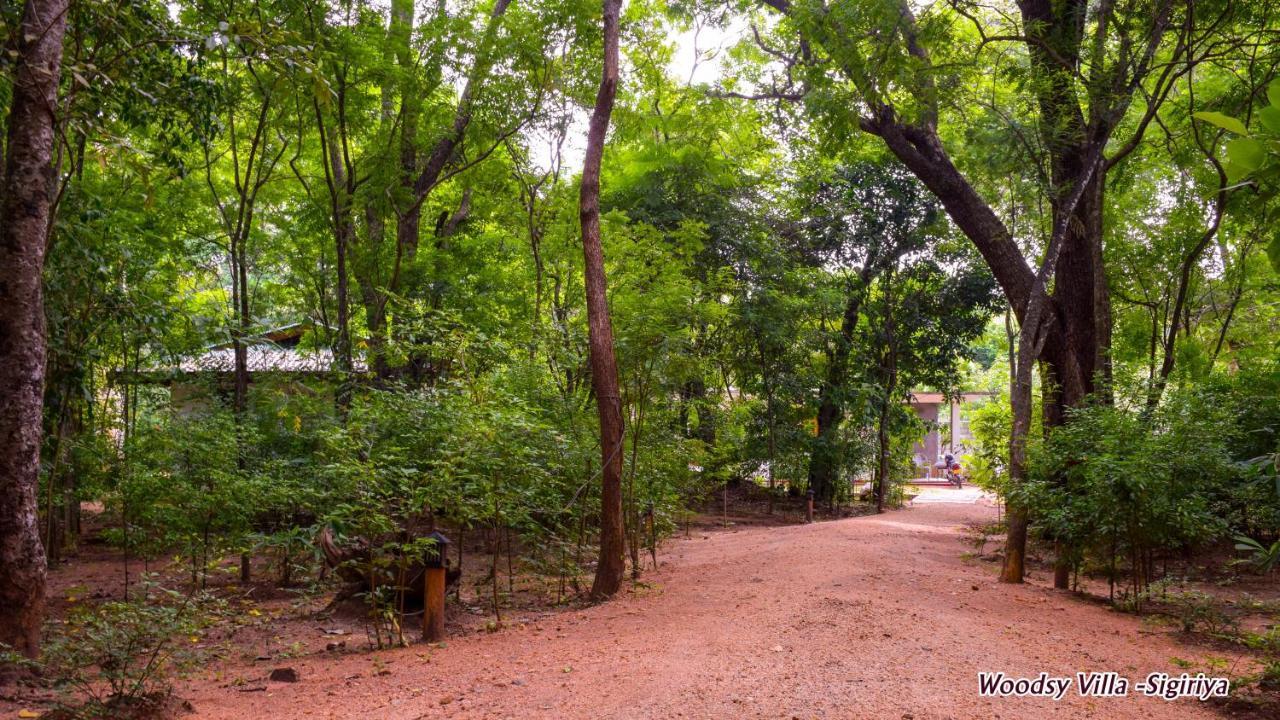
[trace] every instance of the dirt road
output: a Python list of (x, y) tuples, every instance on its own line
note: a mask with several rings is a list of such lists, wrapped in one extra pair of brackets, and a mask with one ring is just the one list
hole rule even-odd
[(644, 577), (649, 586), (609, 604), (544, 617), (500, 632), (453, 639), (443, 648), (416, 647), (393, 652), (293, 660), (302, 678), (297, 684), (271, 683), (265, 691), (243, 692), (213, 683), (181, 689), (201, 717), (237, 719), (312, 717), (413, 718), (938, 718), (1175, 718), (1220, 717), (1195, 700), (1085, 698), (1072, 689), (1062, 700), (978, 698), (977, 672), (998, 670), (1017, 676), (1113, 670), (1137, 682), (1151, 672), (1182, 673), (1173, 658), (1202, 663), (1202, 654), (1165, 633), (1146, 630), (1138, 619), (1048, 589), (1041, 577), (1020, 588), (997, 584), (992, 565), (965, 559), (960, 525), (993, 512), (981, 504), (925, 504), (885, 515), (807, 525), (699, 534), (666, 545), (662, 570)]

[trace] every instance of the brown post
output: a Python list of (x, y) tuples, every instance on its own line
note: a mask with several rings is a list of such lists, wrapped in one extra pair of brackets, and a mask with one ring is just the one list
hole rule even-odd
[(654, 504), (651, 502), (647, 504), (646, 513), (646, 521), (650, 544), (650, 552), (654, 570), (658, 567), (656, 552), (656, 542), (657, 544)]
[(723, 488), (723, 510), (722, 527), (727, 527), (729, 522), (727, 521), (729, 501), (728, 496), (728, 481), (726, 478)]
[(814, 491), (811, 487), (807, 493), (806, 522), (812, 523), (814, 518), (814, 499), (815, 495)]
[(425, 582), (423, 632), (424, 641), (437, 642), (443, 640), (445, 636), (445, 608), (446, 570), (442, 567), (428, 567), (425, 572)]

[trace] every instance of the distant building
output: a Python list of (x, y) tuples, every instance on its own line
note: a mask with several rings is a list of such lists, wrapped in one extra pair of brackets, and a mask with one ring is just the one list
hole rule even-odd
[[(332, 350), (326, 347), (304, 348), (301, 343), (305, 335), (317, 326), (312, 322), (304, 321), (267, 330), (245, 340), (247, 365), (251, 384), (270, 382), (285, 389), (292, 382), (308, 381), (321, 384), (333, 377), (334, 361)], [(183, 358), (174, 366), (154, 368), (132, 375), (136, 382), (169, 386), (173, 407), (192, 411), (203, 405), (211, 395), (230, 396), (234, 391), (235, 357), (233, 343), (225, 342), (210, 346), (201, 353)], [(355, 358), (353, 371), (362, 374), (368, 371), (363, 359)]]
[(933, 468), (948, 451), (958, 458), (966, 454), (968, 443), (972, 438), (964, 406), (992, 397), (992, 392), (966, 392), (955, 398), (948, 398), (944, 393), (930, 392), (914, 392), (908, 404), (921, 420), (925, 421), (929, 429), (926, 435), (912, 447), (918, 474), (924, 477), (931, 477)]

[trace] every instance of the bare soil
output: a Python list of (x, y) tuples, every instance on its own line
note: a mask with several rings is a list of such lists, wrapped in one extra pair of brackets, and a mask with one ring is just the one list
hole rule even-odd
[[(659, 566), (612, 603), (557, 610), (533, 602), (504, 612), (504, 628), (488, 633), (480, 610), (450, 601), (450, 639), (441, 645), (368, 652), (359, 616), (318, 618), (291, 611), (288, 596), (253, 596), (241, 624), (205, 640), (237, 648), (177, 687), (199, 718), (811, 718), (1222, 718), (1215, 707), (1192, 700), (1082, 698), (1072, 690), (1063, 700), (978, 698), (977, 672), (1002, 671), (1012, 676), (1071, 675), (1078, 671), (1115, 671), (1135, 682), (1152, 672), (1243, 674), (1251, 661), (1237, 650), (1199, 644), (1169, 628), (1109, 609), (1094, 598), (1051, 590), (1047, 573), (1037, 571), (1022, 587), (998, 584), (993, 563), (974, 557), (965, 527), (995, 519), (995, 508), (982, 504), (942, 500), (880, 515), (773, 527), (746, 522), (718, 530), (697, 523), (690, 537), (669, 541), (660, 549)], [(89, 597), (118, 594), (108, 565), (97, 569), (90, 560), (55, 571), (50, 591), (58, 605), (89, 587)], [(267, 681), (273, 668), (295, 668), (297, 683)], [(0, 717), (11, 717), (31, 703), (0, 701)]]

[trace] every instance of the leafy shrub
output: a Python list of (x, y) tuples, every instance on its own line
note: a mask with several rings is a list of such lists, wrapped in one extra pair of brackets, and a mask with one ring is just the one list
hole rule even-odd
[(1113, 584), (1119, 568), (1126, 565), (1133, 583), (1131, 597), (1138, 599), (1152, 576), (1156, 554), (1188, 549), (1228, 534), (1229, 524), (1216, 510), (1214, 500), (1239, 485), (1241, 466), (1231, 458), (1227, 445), (1236, 432), (1232, 414), (1204, 394), (1187, 392), (1170, 395), (1166, 403), (1149, 415), (1102, 404), (1073, 410), (1070, 423), (1052, 429), (1044, 443), (1032, 448), (1031, 480), (1017, 491), (1032, 512), (1038, 534), (1067, 549), (1067, 561), (1077, 568), (1086, 563), (1107, 568)]
[[(1007, 495), (1009, 442), (1012, 420), (1009, 396), (1007, 392), (979, 404), (970, 411), (969, 426), (972, 437), (970, 444), (971, 451), (965, 460), (966, 470), (972, 482), (983, 489), (1003, 497)], [(1041, 434), (1039, 404), (1037, 401), (1033, 414), (1033, 426), (1028, 438), (1033, 446)]]
[(202, 594), (187, 596), (149, 584), (145, 585), (145, 600), (108, 602), (79, 607), (61, 622), (53, 622), (46, 628), (43, 656), (33, 664), (63, 697), (64, 710), (73, 717), (120, 717), (163, 705), (172, 694), (174, 677), (198, 666), (204, 655), (196, 646), (201, 631), (217, 608), (216, 601)]
[(1258, 681), (1260, 686), (1269, 690), (1280, 690), (1280, 625), (1270, 627), (1266, 632), (1258, 633), (1245, 633), (1242, 639), (1246, 646), (1260, 654), (1262, 661), (1262, 668)]
[(1280, 539), (1280, 461), (1280, 364), (1271, 364), (1244, 370), (1234, 375), (1216, 375), (1205, 379), (1198, 394), (1229, 419), (1230, 428), (1223, 438), (1226, 451), (1232, 459), (1240, 464), (1239, 474), (1232, 483), (1215, 485), (1207, 489), (1216, 513), (1230, 523), (1234, 531), (1266, 542)]
[(216, 406), (184, 417), (175, 413), (156, 416), (138, 426), (129, 442), (129, 458), (114, 493), (108, 497), (109, 506), (122, 521), (120, 527), (107, 532), (108, 539), (148, 558), (176, 548), (189, 562), (193, 585), (204, 583), (209, 567), (224, 551), (241, 549), (258, 502), (263, 479), (251, 465), (240, 461), (237, 435), (244, 446), (252, 447), (256, 441), (250, 428), (237, 428), (229, 412)]
[(254, 544), (255, 551), (267, 553), (274, 568), (277, 583), (282, 587), (291, 587), (297, 578), (311, 571), (320, 561), (319, 549), (314, 540), (315, 533), (310, 527), (283, 527), (275, 532), (257, 534)]
[(1219, 636), (1232, 635), (1237, 631), (1236, 620), (1222, 608), (1220, 601), (1208, 594), (1197, 591), (1162, 592), (1159, 599), (1168, 606), (1184, 632), (1203, 632), (1210, 635)]
[(1280, 561), (1280, 539), (1268, 546), (1256, 540), (1244, 535), (1236, 535), (1235, 540), (1235, 550), (1247, 552), (1250, 556), (1236, 562), (1248, 564), (1260, 575), (1267, 575)]

